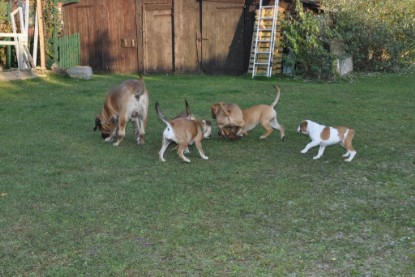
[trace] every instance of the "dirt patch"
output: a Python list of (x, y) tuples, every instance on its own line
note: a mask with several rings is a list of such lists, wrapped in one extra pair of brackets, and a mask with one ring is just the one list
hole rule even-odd
[(37, 72), (29, 70), (22, 70), (12, 69), (14, 70), (0, 71), (0, 81), (4, 81), (21, 80), (34, 78), (38, 78), (39, 76), (37, 73)]

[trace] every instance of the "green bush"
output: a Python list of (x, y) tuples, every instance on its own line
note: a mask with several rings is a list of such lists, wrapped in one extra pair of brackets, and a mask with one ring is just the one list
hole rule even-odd
[(330, 42), (335, 36), (329, 25), (328, 17), (324, 14), (315, 14), (310, 11), (304, 11), (300, 1), (296, 0), (295, 7), (295, 12), (282, 19), (282, 24), (285, 38), (284, 45), (289, 51), (289, 55), (284, 56), (284, 63), (289, 64), (295, 63), (296, 67), (296, 74), (318, 79), (330, 79), (333, 77), (332, 62), (333, 58), (329, 49)]
[(347, 52), (353, 56), (355, 70), (364, 71), (398, 71), (406, 68), (415, 62), (415, 7), (412, 0), (403, 0), (399, 1), (387, 0), (377, 1), (357, 0), (350, 4), (350, 1), (340, 0), (325, 0), (323, 1), (326, 12), (330, 14), (333, 20), (332, 28), (344, 44)]
[(415, 7), (411, 0), (394, 1), (390, 0), (375, 1), (357, 0), (352, 3), (345, 0), (320, 0), (324, 13), (314, 13), (310, 11), (304, 11), (300, 0), (295, 1), (295, 11), (282, 20), (285, 39), (284, 45), (291, 53), (284, 57), (284, 63), (289, 64), (295, 62), (296, 66), (296, 73), (310, 78), (325, 79), (330, 79), (334, 76), (331, 65), (335, 57), (330, 51), (330, 42), (334, 40), (341, 42), (345, 55), (353, 56), (353, 62), (355, 71), (376, 72), (393, 72), (405, 70), (415, 63)]
[[(0, 32), (8, 32), (10, 31), (10, 27), (7, 23), (7, 3), (5, 2), (0, 2)], [(4, 65), (6, 62), (6, 46), (1, 46), (0, 49), (0, 65)], [(0, 38), (3, 39), (5, 38)]]

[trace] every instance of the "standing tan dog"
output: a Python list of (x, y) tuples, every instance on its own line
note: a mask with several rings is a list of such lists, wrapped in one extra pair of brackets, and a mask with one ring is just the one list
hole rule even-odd
[(297, 129), (298, 132), (305, 134), (309, 136), (311, 140), (301, 152), (303, 154), (307, 153), (309, 149), (318, 145), (320, 146), (317, 155), (312, 158), (315, 159), (319, 159), (323, 154), (326, 147), (327, 146), (335, 144), (339, 144), (344, 147), (348, 151), (341, 157), (348, 158), (344, 160), (350, 163), (356, 154), (356, 152), (353, 148), (352, 141), (356, 130), (342, 126), (332, 127), (322, 125), (317, 123), (310, 120), (304, 120)]
[(143, 77), (138, 80), (127, 80), (107, 93), (104, 105), (100, 114), (96, 117), (94, 130), (100, 130), (105, 141), (111, 141), (117, 137), (117, 141), (112, 145), (117, 146), (123, 141), (125, 135), (125, 129), (129, 120), (131, 120), (133, 124), (137, 144), (144, 144), (145, 127), (147, 123), (149, 99), (147, 89), (146, 89)]
[(278, 102), (280, 98), (280, 90), (278, 86), (274, 86), (277, 92), (276, 97), (274, 101), (271, 105), (259, 104), (261, 105), (255, 105), (249, 108), (242, 111), (244, 120), (245, 120), (244, 133), (246, 135), (248, 131), (253, 130), (259, 123), (266, 129), (266, 133), (261, 136), (260, 139), (264, 139), (270, 135), (273, 131), (273, 129), (279, 129), (280, 133), (281, 140), (284, 140), (285, 136), (285, 131), (284, 126), (279, 124), (277, 120), (277, 113), (274, 109)]
[(178, 146), (178, 154), (181, 159), (186, 162), (190, 162), (190, 160), (184, 156), (184, 152), (189, 145), (195, 144), (198, 150), (200, 155), (203, 159), (207, 160), (208, 158), (204, 153), (202, 146), (202, 142), (203, 138), (208, 138), (211, 134), (211, 122), (203, 120), (189, 119), (184, 117), (180, 117), (170, 120), (161, 112), (158, 101), (156, 102), (155, 107), (157, 113), (161, 120), (167, 125), (163, 133), (162, 147), (159, 152), (159, 157), (161, 161), (165, 161), (164, 157), (164, 153), (168, 146), (173, 140)]

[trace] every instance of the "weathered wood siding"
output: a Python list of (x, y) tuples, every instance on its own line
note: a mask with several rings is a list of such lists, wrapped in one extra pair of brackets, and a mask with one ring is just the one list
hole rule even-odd
[(173, 31), (172, 24), (173, 20), (172, 11), (172, 5), (171, 1), (159, 1), (155, 4), (151, 1), (144, 1), (143, 6), (139, 5), (142, 20), (137, 23), (138, 27), (143, 31), (139, 41), (140, 47), (139, 55), (141, 68), (143, 72), (174, 72), (173, 49)]
[(203, 72), (214, 74), (240, 74), (247, 71), (249, 62), (249, 52), (252, 33), (252, 17), (245, 5), (245, 0), (124, 0), (120, 1), (110, 0), (82, 0), (78, 3), (63, 6), (64, 26), (64, 34), (80, 33), (81, 41), (81, 65), (89, 65), (96, 71), (127, 73), (146, 72), (168, 72), (191, 73)]
[(201, 71), (201, 39), (200, 16), (200, 2), (193, 0), (183, 0), (179, 1), (174, 1), (174, 32), (175, 54), (175, 71), (185, 73), (196, 73)]
[[(135, 4), (134, 0), (113, 1), (109, 0), (102, 0), (98, 1), (90, 0), (83, 0), (75, 4), (65, 5), (63, 9), (64, 25), (63, 34), (70, 34), (79, 33), (81, 40), (81, 65), (89, 65), (96, 71), (125, 72), (138, 72), (137, 57), (137, 28), (135, 20)], [(122, 40), (126, 41), (128, 47), (121, 47)], [(136, 46), (132, 45), (134, 40)]]
[(241, 74), (245, 71), (243, 62), (244, 50), (244, 1), (231, 1), (223, 2), (204, 0), (202, 8), (202, 68), (207, 73)]

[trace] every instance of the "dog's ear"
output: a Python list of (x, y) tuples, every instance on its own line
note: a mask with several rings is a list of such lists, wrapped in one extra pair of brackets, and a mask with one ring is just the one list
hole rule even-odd
[(230, 117), (231, 110), (227, 110), (224, 106), (224, 102), (220, 102), (219, 104), (221, 109), (225, 115), (225, 116)]
[(216, 119), (216, 117), (219, 111), (220, 105), (216, 103), (217, 104), (213, 104), (211, 107), (211, 111), (212, 117), (214, 119)]
[(95, 126), (93, 130), (96, 131), (97, 129), (101, 129), (102, 127), (101, 120), (99, 116), (97, 116), (95, 120)]
[(300, 131), (304, 133), (308, 132), (307, 131), (308, 123), (307, 121), (303, 121), (300, 125)]
[(118, 114), (113, 114), (110, 119), (112, 124), (117, 124), (118, 122)]

